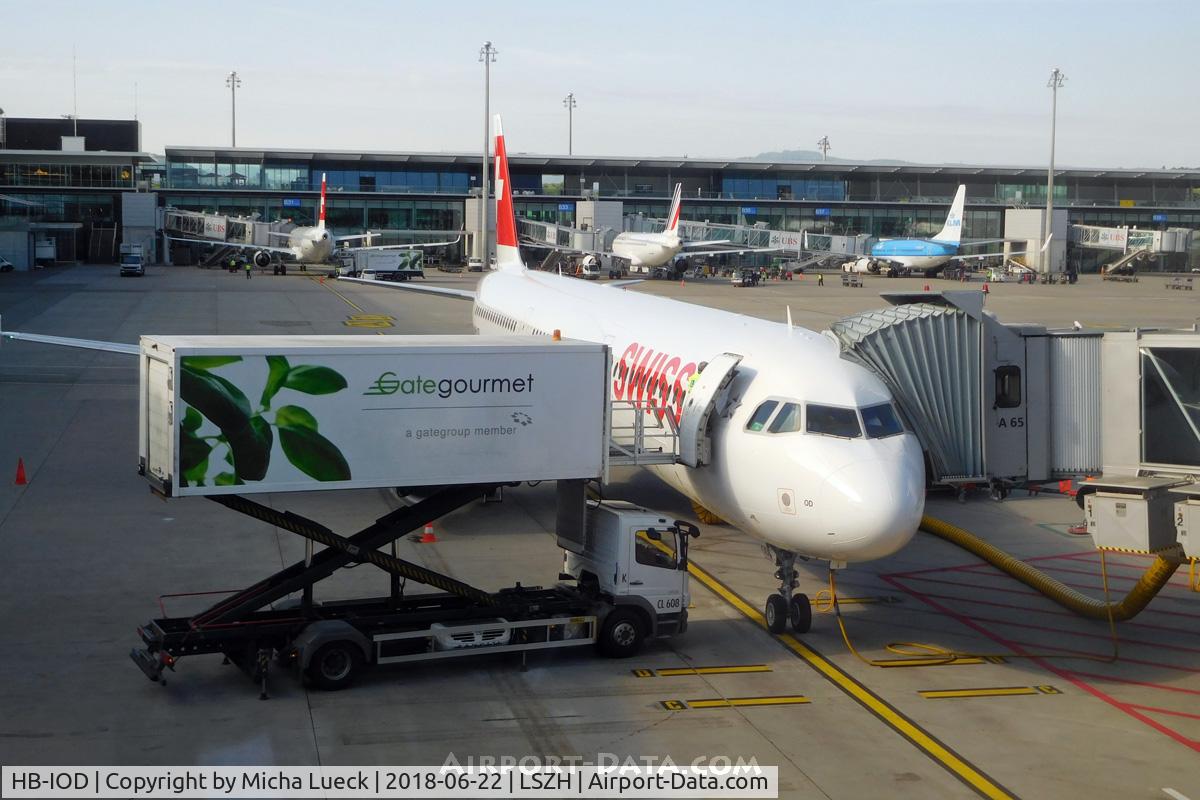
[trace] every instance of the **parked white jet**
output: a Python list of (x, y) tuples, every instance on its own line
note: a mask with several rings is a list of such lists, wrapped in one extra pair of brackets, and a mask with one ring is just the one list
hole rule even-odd
[[(326, 228), (326, 175), (322, 173), (318, 222), (316, 226), (299, 226), (287, 232), (271, 232), (271, 236), (288, 239), (286, 247), (278, 247), (230, 242), (216, 242), (204, 239), (181, 237), (166, 237), (174, 241), (197, 243), (208, 243), (254, 251), (252, 259), (257, 266), (264, 267), (271, 263), (272, 255), (287, 257), (301, 263), (321, 264), (330, 261), (337, 242), (366, 240), (369, 246), (372, 237), (379, 234), (370, 233), (332, 236)], [(445, 246), (455, 244), (459, 239), (449, 241), (347, 248), (351, 250), (370, 249), (406, 249)]]
[[(679, 431), (682, 464), (649, 468), (695, 503), (766, 543), (776, 562), (781, 588), (769, 597), (764, 612), (771, 631), (781, 632), (789, 621), (801, 633), (812, 623), (809, 602), (804, 594), (795, 594), (797, 555), (839, 563), (883, 558), (904, 546), (914, 535), (924, 507), (924, 467), (917, 438), (903, 428), (887, 388), (875, 374), (840, 357), (838, 346), (827, 337), (805, 329), (527, 269), (520, 257), (504, 138), (496, 116), (497, 266), (479, 283), (478, 292), (390, 283), (387, 288), (419, 290), (473, 300), (473, 324), (479, 333), (546, 334), (557, 330), (567, 337), (609, 344), (614, 356), (612, 399), (628, 401), (648, 420)], [(679, 190), (663, 241), (677, 235)], [(664, 252), (677, 245), (659, 244)]]

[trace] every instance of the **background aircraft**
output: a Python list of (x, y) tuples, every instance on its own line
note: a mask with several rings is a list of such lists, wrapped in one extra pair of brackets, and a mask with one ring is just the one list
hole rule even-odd
[(373, 246), (369, 246), (371, 238), (376, 235), (371, 232), (338, 236), (332, 236), (326, 228), (326, 175), (322, 173), (318, 222), (316, 226), (299, 226), (287, 232), (271, 232), (271, 236), (287, 239), (287, 245), (283, 247), (225, 242), (217, 242), (205, 239), (182, 237), (166, 237), (172, 241), (213, 244), (253, 251), (252, 259), (254, 264), (260, 267), (269, 266), (273, 256), (293, 259), (298, 262), (318, 264), (329, 262), (334, 252), (337, 242), (367, 240), (368, 247), (344, 247), (339, 249), (350, 251), (369, 249), (405, 249), (448, 246), (457, 243), (459, 239), (437, 242)]
[(1005, 255), (999, 252), (964, 255), (960, 253), (961, 248), (1005, 242), (1004, 239), (974, 241), (965, 244), (961, 243), (966, 186), (960, 184), (941, 232), (928, 239), (908, 238), (883, 240), (872, 246), (869, 257), (856, 260), (847, 264), (847, 271), (860, 272), (878, 272), (887, 264), (901, 269), (933, 275), (953, 259), (979, 259)]

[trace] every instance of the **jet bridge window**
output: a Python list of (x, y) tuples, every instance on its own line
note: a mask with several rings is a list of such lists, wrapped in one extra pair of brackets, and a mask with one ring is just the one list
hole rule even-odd
[(860, 438), (862, 434), (857, 411), (852, 408), (846, 408), (809, 404), (806, 409), (807, 423), (806, 428), (807, 432), (844, 438)]
[(879, 405), (862, 408), (862, 416), (867, 438), (882, 438), (902, 433), (904, 429), (891, 403), (884, 403)]
[(1020, 366), (1010, 365), (995, 368), (995, 408), (1015, 408), (1021, 406), (1022, 402), (1021, 371)]
[(762, 431), (778, 404), (776, 400), (766, 400), (755, 411), (747, 424), (746, 429), (750, 431), (758, 432)]

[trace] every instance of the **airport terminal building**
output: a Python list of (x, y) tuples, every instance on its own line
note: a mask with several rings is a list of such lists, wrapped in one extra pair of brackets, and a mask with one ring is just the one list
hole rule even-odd
[[(316, 217), (321, 176), (326, 174), (329, 187), (328, 222), (338, 233), (387, 230), (454, 231), (474, 228), (467, 201), (479, 193), (480, 155), (472, 152), (382, 152), (171, 146), (160, 156), (140, 151), (140, 123), (132, 120), (48, 120), (0, 118), (0, 239), (19, 228), (32, 237), (60, 239), (57, 260), (110, 261), (122, 224), (122, 193), (152, 192), (159, 206), (312, 224)], [(933, 235), (940, 227), (957, 185), (967, 184), (966, 238), (1001, 237), (1005, 208), (1045, 205), (1045, 167), (764, 161), (685, 158), (601, 157), (518, 154), (509, 156), (518, 216), (575, 227), (578, 200), (621, 200), (625, 216), (665, 217), (674, 183), (683, 183), (684, 219), (782, 230), (885, 237)], [(1056, 170), (1054, 205), (1067, 210), (1069, 223), (1156, 230), (1174, 228), (1200, 229), (1200, 169), (1061, 169)]]

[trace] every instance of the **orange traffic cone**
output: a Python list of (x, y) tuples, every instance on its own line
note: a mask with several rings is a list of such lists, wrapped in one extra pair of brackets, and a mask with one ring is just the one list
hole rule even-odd
[(323, 285), (325, 282), (325, 276), (323, 275), (319, 277), (319, 283)]
[(930, 291), (930, 286), (929, 284), (925, 284), (923, 288), (923, 291), (928, 292)]
[(680, 285), (681, 287), (685, 286), (685, 280), (681, 278)]
[(437, 540), (432, 523), (428, 523), (424, 526), (422, 534), (419, 540), (419, 543), (436, 543)]
[(26, 474), (23, 462), (23, 459), (19, 458), (17, 468), (15, 480), (15, 485), (22, 486), (27, 484)]
[(990, 292), (988, 283), (984, 282), (982, 289), (982, 292), (986, 295)]

